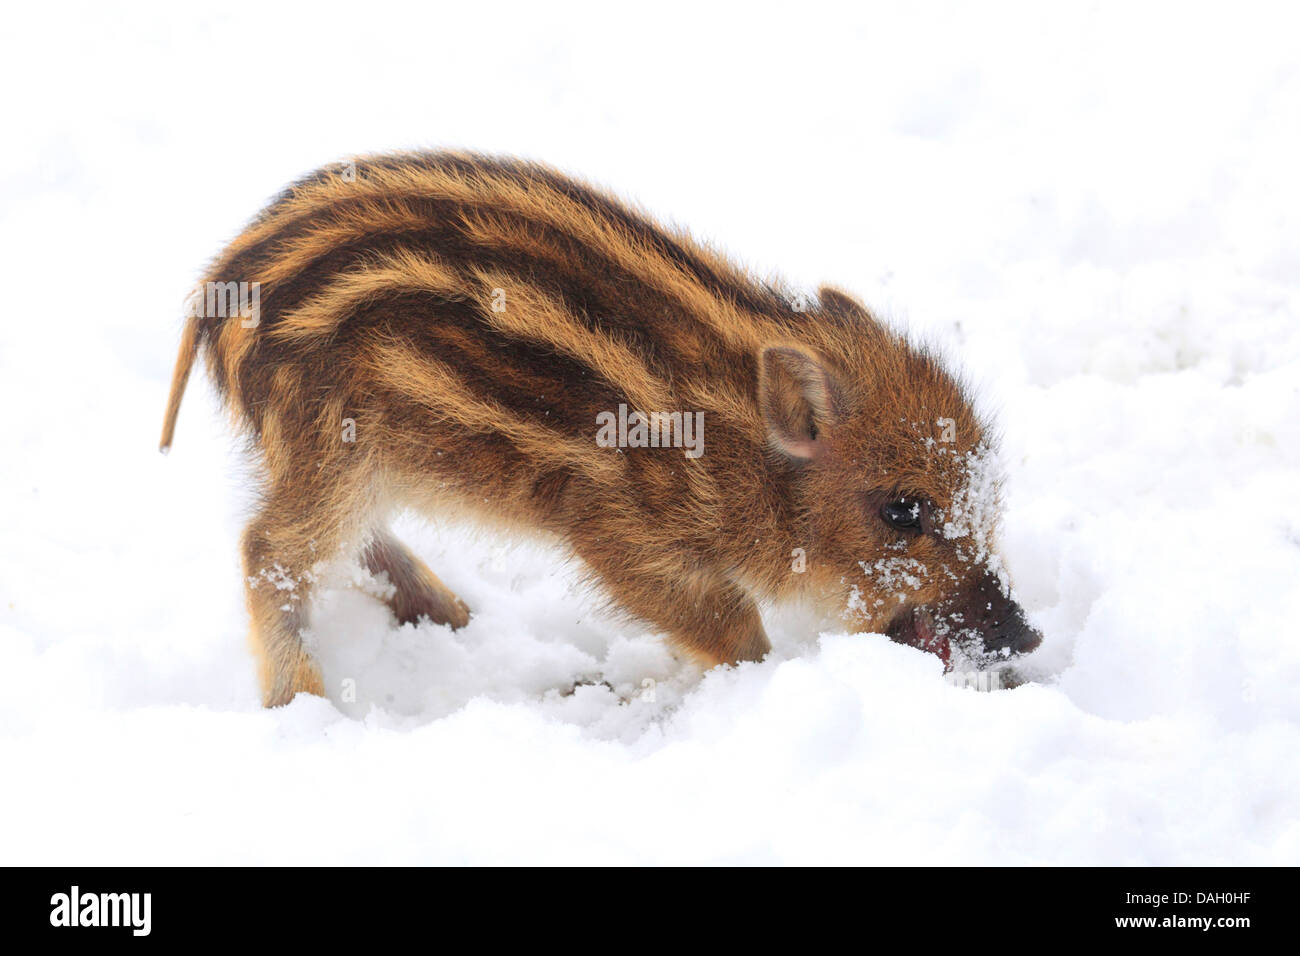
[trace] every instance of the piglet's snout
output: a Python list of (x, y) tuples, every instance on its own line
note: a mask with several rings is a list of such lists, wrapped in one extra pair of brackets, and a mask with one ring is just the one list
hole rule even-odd
[(979, 584), (973, 603), (974, 619), (978, 630), (981, 635), (984, 651), (988, 653), (1000, 653), (1025, 654), (1041, 645), (1042, 637), (1028, 622), (1020, 605), (1004, 594), (998, 580), (986, 574)]

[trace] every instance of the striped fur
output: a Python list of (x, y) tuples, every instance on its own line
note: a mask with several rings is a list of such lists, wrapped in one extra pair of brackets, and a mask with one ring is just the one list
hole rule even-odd
[[(871, 512), (883, 500), (907, 493), (950, 507), (963, 479), (954, 462), (986, 440), (960, 386), (938, 365), (843, 294), (827, 288), (801, 311), (778, 285), (760, 282), (687, 235), (665, 229), (634, 208), (542, 165), (455, 152), (376, 156), (321, 170), (286, 190), (219, 255), (203, 281), (259, 283), (260, 311), (254, 328), (236, 317), (193, 316), (185, 327), (161, 439), (169, 447), (190, 367), (202, 352), (212, 379), (264, 468), (264, 501), (242, 540), (253, 631), (268, 706), (285, 702), (299, 691), (322, 693), (319, 675), (299, 637), (314, 564), (339, 553), (361, 553), (398, 588), (393, 608), (403, 618), (425, 615), (458, 627), (467, 611), (422, 563), (384, 530), (393, 511), (406, 507), (554, 534), (585, 562), (616, 604), (709, 664), (759, 658), (769, 649), (754, 601), (807, 590), (835, 607), (866, 584), (859, 568), (899, 541)], [(604, 448), (595, 443), (597, 415), (619, 408), (704, 413), (705, 453), (696, 459), (670, 448)], [(916, 430), (952, 419), (959, 441), (939, 456)], [(957, 565), (934, 535), (907, 544), (922, 560)], [(798, 547), (808, 554), (808, 573), (793, 573), (790, 555)], [(867, 614), (865, 624), (881, 630), (890, 619)]]

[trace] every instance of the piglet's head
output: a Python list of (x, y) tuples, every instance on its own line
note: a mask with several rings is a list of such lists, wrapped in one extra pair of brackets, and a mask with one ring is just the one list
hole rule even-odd
[(854, 630), (883, 633), (896, 641), (938, 654), (949, 668), (987, 668), (1034, 649), (1042, 641), (1013, 597), (993, 543), (1000, 515), (1000, 475), (991, 439), (963, 389), (935, 357), (871, 318), (861, 306), (837, 292), (821, 291), (824, 326), (812, 342), (770, 342), (759, 353), (759, 399), (774, 466), (788, 490), (807, 557), (808, 583), (843, 613)]

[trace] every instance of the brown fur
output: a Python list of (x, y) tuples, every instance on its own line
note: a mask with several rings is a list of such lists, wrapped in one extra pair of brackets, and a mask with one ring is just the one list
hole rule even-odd
[[(684, 234), (668, 231), (619, 201), (541, 165), (461, 153), (383, 155), (320, 171), (281, 194), (212, 264), (205, 281), (260, 283), (260, 314), (255, 328), (235, 318), (194, 316), (185, 327), (161, 441), (169, 447), (189, 369), (199, 352), (264, 469), (264, 497), (242, 540), (249, 604), (267, 706), (285, 703), (297, 692), (322, 693), (320, 676), (300, 638), (315, 565), (344, 552), (361, 553), (371, 570), (389, 578), (396, 616), (463, 626), (469, 612), (436, 576), (385, 530), (390, 516), (403, 507), (549, 532), (581, 558), (617, 604), (708, 664), (760, 659), (770, 649), (754, 600), (808, 594), (839, 610), (851, 596), (857, 626), (895, 633), (915, 607), (942, 608), (987, 586), (987, 568), (931, 528), (905, 535), (880, 520), (881, 504), (910, 495), (941, 516), (963, 489), (962, 462), (987, 439), (962, 389), (929, 354), (913, 347), (844, 294), (826, 288), (802, 311), (780, 287), (761, 283)], [(704, 412), (704, 455), (690, 459), (678, 448), (605, 448), (596, 444), (597, 415), (620, 406), (649, 411)], [(862, 564), (902, 554), (931, 569), (923, 586), (899, 595), (863, 573)], [(956, 440), (935, 450), (938, 419), (951, 419)], [(796, 547), (807, 552), (807, 573), (791, 570)], [(346, 419), (355, 422), (355, 441), (343, 441)]]

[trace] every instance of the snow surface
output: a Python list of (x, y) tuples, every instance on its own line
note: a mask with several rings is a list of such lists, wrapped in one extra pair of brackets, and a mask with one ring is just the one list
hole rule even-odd
[[(974, 9), (898, 6), (592, 7), (368, 4), (277, 10), (258, 4), (197, 13), (160, 3), (127, 11), (28, 5), (7, 12), (0, 188), (0, 259), (7, 301), (0, 337), (5, 442), (0, 477), (0, 864), (293, 862), (1300, 863), (1300, 501), (1300, 248), (1297, 244), (1300, 95), (1295, 14), (1285, 6), (1044, 5)], [(245, 628), (236, 540), (252, 488), (205, 382), (192, 381), (170, 457), (154, 451), (185, 297), (201, 266), (282, 183), (322, 162), (366, 150), (448, 144), (538, 157), (611, 185), (769, 272), (806, 287), (830, 280), (960, 356), (1005, 432), (1004, 562), (1046, 643), (1034, 656), (1035, 683), (989, 694), (945, 684), (939, 660), (876, 636), (823, 633), (801, 608), (767, 609), (775, 653), (765, 663), (699, 675), (650, 634), (605, 615), (559, 552), (411, 520), (399, 530), (477, 613), (466, 630), (395, 626), (358, 568), (320, 601), (316, 636), (333, 701), (301, 698), (274, 713), (260, 710)]]

